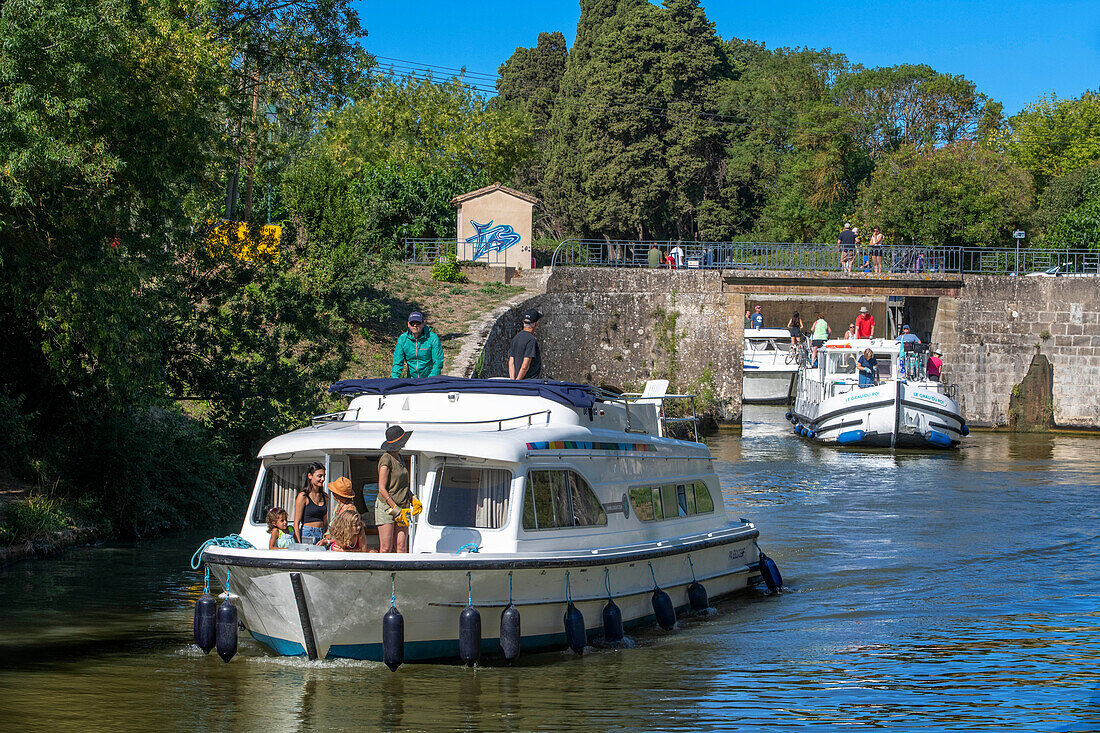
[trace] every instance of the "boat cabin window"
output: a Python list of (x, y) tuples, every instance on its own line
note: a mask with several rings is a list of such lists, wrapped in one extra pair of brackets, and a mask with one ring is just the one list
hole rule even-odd
[(829, 353), (827, 356), (827, 372), (830, 375), (843, 376), (855, 376), (857, 373), (857, 364), (858, 356), (850, 352), (842, 352), (840, 353)]
[(445, 465), (438, 475), (427, 522), (436, 526), (466, 527), (485, 529), (499, 529), (507, 522), (509, 490), (512, 478), (511, 472), (501, 469), (468, 468), (463, 466)]
[(267, 511), (275, 506), (287, 510), (290, 521), (294, 521), (294, 507), (297, 494), (306, 484), (306, 475), (310, 464), (306, 462), (269, 465), (265, 469), (263, 482), (252, 513), (251, 520), (253, 524), (265, 524)]
[(607, 522), (606, 513), (587, 481), (573, 470), (539, 471), (528, 472), (525, 491), (523, 513), (523, 529), (532, 530), (584, 526), (605, 526)]
[(704, 482), (681, 483), (631, 488), (629, 498), (635, 515), (642, 521), (650, 521), (688, 516), (714, 512), (714, 502)]

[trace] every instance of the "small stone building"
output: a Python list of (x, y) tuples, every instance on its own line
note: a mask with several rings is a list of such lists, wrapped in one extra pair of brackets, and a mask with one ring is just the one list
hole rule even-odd
[(481, 261), (493, 266), (527, 269), (531, 268), (533, 207), (539, 199), (496, 183), (490, 186), (455, 197), (451, 203), (457, 205), (457, 228), (458, 260)]

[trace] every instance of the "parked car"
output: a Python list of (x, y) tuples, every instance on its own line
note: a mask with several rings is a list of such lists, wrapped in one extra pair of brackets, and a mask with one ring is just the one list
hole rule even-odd
[(1026, 277), (1095, 277), (1099, 273), (1094, 269), (1086, 271), (1084, 266), (1079, 263), (1066, 262), (1061, 264), (1053, 266), (1043, 271), (1027, 273)]

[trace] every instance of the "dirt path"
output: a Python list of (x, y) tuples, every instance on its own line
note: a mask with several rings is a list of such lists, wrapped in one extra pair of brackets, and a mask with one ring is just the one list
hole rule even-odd
[(510, 307), (544, 291), (548, 270), (539, 270), (514, 279), (511, 285), (495, 282), (444, 283), (432, 280), (427, 268), (409, 268), (402, 270), (388, 287), (384, 300), (390, 311), (390, 317), (368, 332), (360, 332), (353, 345), (355, 357), (344, 378), (390, 377), (394, 344), (406, 327), (406, 318), (414, 309), (424, 313), (428, 324), (440, 337), (444, 351), (444, 373), (453, 376), (469, 376), (494, 321)]

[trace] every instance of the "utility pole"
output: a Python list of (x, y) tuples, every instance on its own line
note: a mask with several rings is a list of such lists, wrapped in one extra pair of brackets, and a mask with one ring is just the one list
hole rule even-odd
[(1013, 231), (1013, 237), (1015, 241), (1015, 263), (1014, 274), (1019, 275), (1020, 273), (1020, 243), (1025, 237), (1025, 231), (1017, 229)]

